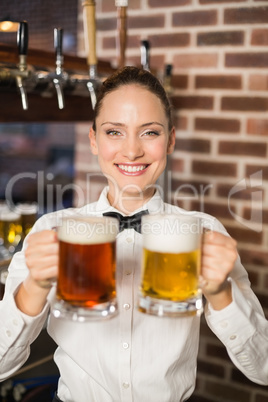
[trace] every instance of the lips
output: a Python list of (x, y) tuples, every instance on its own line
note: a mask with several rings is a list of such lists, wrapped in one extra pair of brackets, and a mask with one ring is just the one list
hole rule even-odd
[(116, 164), (117, 168), (122, 172), (126, 174), (130, 174), (134, 175), (137, 174), (141, 174), (146, 170), (149, 165), (147, 164), (138, 164), (133, 165), (127, 164)]

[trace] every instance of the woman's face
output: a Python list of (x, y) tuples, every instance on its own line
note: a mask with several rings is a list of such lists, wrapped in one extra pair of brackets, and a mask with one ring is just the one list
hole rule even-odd
[(166, 156), (173, 151), (175, 139), (175, 130), (168, 131), (168, 121), (162, 104), (159, 98), (141, 86), (135, 85), (125, 85), (105, 96), (98, 116), (96, 120), (96, 133), (92, 128), (90, 134), (91, 147), (93, 154), (98, 155), (99, 166), (108, 180), (110, 201), (115, 199), (116, 191), (122, 194), (131, 196), (144, 195), (151, 196), (154, 190), (148, 188), (153, 185), (166, 167)]

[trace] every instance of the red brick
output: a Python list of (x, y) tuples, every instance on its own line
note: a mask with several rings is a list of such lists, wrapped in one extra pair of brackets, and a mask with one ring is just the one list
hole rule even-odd
[(249, 89), (252, 90), (257, 90), (264, 91), (268, 90), (268, 75), (260, 74), (253, 74), (249, 76)]
[(227, 155), (246, 156), (251, 156), (266, 157), (267, 151), (267, 143), (247, 142), (238, 141), (240, 142), (228, 141), (220, 141), (219, 144), (219, 154)]
[(227, 231), (234, 239), (240, 243), (247, 243), (259, 245), (262, 244), (263, 234), (261, 233), (256, 232), (256, 231), (241, 227), (225, 226)]
[[(177, 198), (182, 197), (183, 199), (186, 195), (194, 198), (197, 203), (196, 198), (196, 197), (200, 197), (203, 199), (204, 195), (208, 195), (210, 194), (211, 186), (208, 182), (192, 180), (173, 179), (172, 182), (172, 191), (177, 193), (176, 194)], [(201, 210), (200, 205), (199, 203), (198, 206), (196, 204), (196, 210)]]
[(178, 26), (182, 27), (191, 26), (200, 26), (215, 25), (217, 22), (217, 11), (215, 10), (204, 10), (206, 11), (201, 10), (203, 11), (196, 11), (178, 12), (174, 12), (173, 15), (172, 21), (172, 25), (176, 27)]
[(263, 23), (267, 23), (268, 21), (268, 7), (262, 7), (264, 6), (260, 7), (250, 7), (244, 8), (240, 7), (238, 8), (226, 9), (224, 12), (224, 23), (227, 24), (244, 24)]
[(188, 33), (171, 33), (169, 34), (154, 35), (150, 35), (149, 34), (148, 39), (150, 43), (153, 48), (158, 47), (184, 47), (189, 45), (190, 41), (190, 34)]
[(116, 38), (114, 36), (110, 36), (108, 37), (104, 37), (102, 41), (103, 47), (103, 49), (115, 49), (116, 47)]
[(172, 75), (171, 80), (171, 87), (173, 88), (182, 89), (186, 89), (188, 86), (188, 75)]
[(242, 31), (228, 31), (226, 32), (219, 32), (199, 33), (197, 36), (197, 45), (200, 46), (210, 46), (221, 45), (219, 46), (227, 45), (231, 45), (233, 46), (238, 45), (242, 45), (244, 42), (244, 32)]
[(176, 138), (175, 150), (182, 151), (202, 153), (209, 153), (210, 151), (210, 142), (209, 140), (195, 139), (191, 138), (187, 139), (181, 138)]
[(225, 56), (225, 66), (228, 67), (252, 68), (264, 68), (268, 67), (268, 52), (262, 52), (264, 53), (258, 52), (255, 53), (227, 53)]
[(129, 16), (128, 19), (128, 27), (129, 29), (150, 28), (163, 28), (165, 23), (165, 17), (163, 14), (151, 15), (146, 14), (146, 15), (133, 16)]
[(218, 60), (218, 56), (216, 53), (210, 54), (212, 53), (202, 53), (198, 54), (178, 54), (174, 56), (174, 58), (173, 63), (175, 68), (183, 68), (187, 69), (196, 68), (202, 68), (217, 67)]
[(116, 18), (97, 18), (96, 21), (96, 25), (97, 31), (104, 31), (115, 30), (117, 22), (116, 23)]
[[(241, 185), (240, 188), (238, 184), (233, 185), (227, 184), (218, 184), (217, 189), (217, 196), (230, 199), (231, 200), (244, 200), (251, 201), (252, 197), (252, 191), (257, 191), (255, 187), (254, 190), (250, 188), (245, 188)], [(233, 192), (235, 186), (236, 187), (236, 191), (234, 194)]]
[(268, 110), (268, 98), (254, 97), (231, 97), (227, 96), (229, 97), (222, 97), (221, 105), (221, 109), (223, 110), (244, 111), (258, 111), (262, 112)]
[[(191, 204), (191, 210), (196, 210), (204, 212), (209, 214), (221, 220), (221, 219), (225, 219), (232, 220), (234, 219), (233, 215), (231, 214), (228, 206), (226, 202), (223, 203), (225, 204), (214, 203), (205, 201), (202, 205), (202, 208), (200, 208), (200, 202), (193, 201)], [(235, 206), (231, 208), (233, 212), (236, 213), (236, 208)]]
[(267, 46), (268, 44), (268, 29), (254, 29), (252, 32), (251, 39), (251, 43), (252, 45), (263, 46)]
[(206, 351), (207, 356), (212, 357), (219, 358), (229, 362), (230, 360), (229, 356), (224, 346), (222, 345), (218, 345), (210, 344), (210, 342), (207, 346)]
[(235, 163), (230, 163), (218, 162), (208, 161), (194, 160), (192, 163), (192, 169), (193, 173), (194, 173), (202, 175), (202, 174), (210, 176), (235, 177), (237, 172), (237, 167)]
[(249, 134), (264, 135), (264, 136), (268, 135), (268, 119), (256, 119), (252, 118), (247, 120), (247, 133)]
[(174, 121), (175, 128), (178, 130), (186, 130), (188, 125), (188, 120), (186, 116), (185, 116), (177, 115), (179, 116), (175, 116)]
[(199, 89), (199, 88), (220, 89), (230, 89), (234, 90), (237, 89), (241, 89), (242, 84), (240, 75), (197, 75), (195, 78), (195, 87)]
[(176, 157), (176, 159), (172, 157), (171, 160), (171, 171), (174, 172), (183, 172), (184, 168), (184, 160), (182, 159), (177, 159)]
[(259, 223), (259, 219), (260, 215), (262, 219), (262, 223), (266, 225), (267, 223), (268, 225), (268, 210), (263, 209), (259, 210), (246, 207), (243, 210), (243, 218), (248, 219), (246, 220), (252, 219), (253, 221), (255, 217), (256, 219), (254, 220), (258, 222), (256, 223)]
[(268, 266), (268, 252), (260, 250), (248, 249), (240, 248), (239, 251), (240, 256), (243, 264), (254, 265), (256, 265), (266, 267)]
[(230, 133), (238, 133), (240, 129), (240, 121), (236, 119), (211, 118), (207, 118), (197, 117), (195, 120), (195, 130), (206, 131), (218, 132), (223, 133), (221, 132)]
[(225, 376), (225, 371), (224, 367), (219, 364), (217, 364), (209, 362), (199, 359), (198, 362), (198, 370), (200, 373), (204, 373), (208, 374), (213, 377), (214, 376), (215, 377), (224, 378)]
[(186, 5), (191, 4), (191, 0), (165, 0), (163, 3), (163, 0), (148, 0), (148, 2), (149, 6), (153, 8), (154, 7), (175, 7), (182, 6)]
[(268, 180), (268, 168), (267, 164), (263, 164), (265, 165), (247, 165), (246, 168), (246, 176), (249, 177), (250, 177), (255, 174), (259, 172), (262, 172), (262, 176), (263, 180)]
[(174, 96), (171, 101), (172, 105), (180, 110), (183, 109), (196, 109), (211, 110), (213, 107), (213, 97), (205, 96)]

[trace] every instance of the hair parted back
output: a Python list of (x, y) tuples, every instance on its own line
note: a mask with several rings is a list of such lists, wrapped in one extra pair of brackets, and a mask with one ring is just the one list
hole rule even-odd
[(93, 129), (96, 130), (96, 119), (100, 112), (104, 98), (107, 95), (123, 86), (134, 84), (140, 86), (154, 94), (160, 99), (164, 108), (166, 115), (168, 119), (169, 129), (173, 128), (172, 127), (172, 108), (164, 88), (158, 79), (151, 73), (147, 71), (137, 67), (131, 66), (127, 66), (118, 70), (106, 79), (102, 84), (98, 92), (96, 105), (94, 111), (94, 116)]

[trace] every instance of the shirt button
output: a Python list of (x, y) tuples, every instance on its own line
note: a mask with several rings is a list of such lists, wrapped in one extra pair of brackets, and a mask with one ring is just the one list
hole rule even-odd
[(129, 276), (130, 274), (131, 276), (132, 271), (130, 270), (128, 271), (126, 271), (125, 274)]
[(126, 240), (126, 242), (130, 244), (131, 243), (133, 243), (133, 239), (131, 237), (127, 237)]
[(17, 319), (13, 319), (13, 321), (12, 321), (15, 327), (16, 326), (18, 325), (18, 323)]
[(131, 385), (127, 382), (125, 382), (122, 384), (124, 386), (122, 387), (126, 389), (130, 387), (128, 386)]
[(230, 338), (230, 340), (234, 340), (238, 337), (235, 335), (231, 335)]
[(126, 303), (123, 305), (123, 307), (126, 311), (127, 310), (130, 308), (130, 304)]
[(11, 331), (10, 330), (6, 330), (6, 334), (9, 338), (11, 335)]
[(128, 349), (129, 348), (129, 344), (126, 342), (124, 342), (122, 346), (123, 346), (124, 349)]

